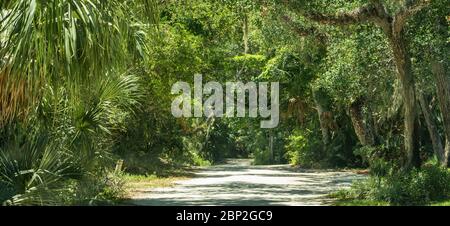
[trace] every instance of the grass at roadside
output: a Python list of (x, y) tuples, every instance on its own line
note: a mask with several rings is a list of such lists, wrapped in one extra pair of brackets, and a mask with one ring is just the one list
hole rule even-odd
[(127, 174), (123, 174), (122, 177), (124, 183), (124, 187), (123, 194), (120, 198), (115, 201), (115, 205), (134, 205), (130, 201), (134, 194), (139, 193), (139, 190), (153, 188), (170, 187), (174, 186), (176, 181), (185, 180), (190, 178), (193, 176), (187, 173), (183, 175), (167, 175), (163, 176), (151, 175), (143, 175)]
[(450, 200), (443, 200), (445, 201), (434, 202), (430, 205), (432, 206), (450, 206)]
[(143, 188), (167, 187), (173, 186), (176, 181), (183, 180), (190, 178), (189, 175), (181, 176), (167, 176), (163, 177), (154, 175), (136, 175), (126, 174), (124, 177), (126, 184), (127, 190), (132, 191), (136, 189)]
[(350, 190), (343, 189), (328, 195), (329, 198), (334, 199), (331, 203), (332, 206), (387, 206), (391, 205), (387, 202), (377, 201), (373, 200), (359, 199), (352, 198), (347, 195)]
[[(331, 203), (332, 206), (391, 206), (390, 202), (365, 199), (353, 198), (347, 196), (349, 195), (346, 195), (349, 190), (341, 190), (336, 192), (335, 192), (328, 195), (329, 198), (334, 199)], [(444, 200), (436, 201), (422, 205), (425, 206), (450, 206), (450, 199), (446, 199)]]
[(400, 205), (438, 206), (450, 206), (450, 189), (449, 185), (450, 179), (450, 170), (441, 167), (435, 164), (430, 163), (419, 169), (404, 172), (392, 173), (382, 177), (370, 176), (365, 180), (353, 182), (352, 187), (348, 189), (344, 189), (331, 193), (328, 197), (334, 200), (331, 205), (340, 206), (377, 206)]
[(121, 174), (121, 179), (123, 183), (123, 192), (121, 196), (115, 201), (114, 205), (135, 205), (131, 202), (131, 197), (136, 194), (140, 192), (140, 190), (147, 189), (157, 188), (170, 187), (174, 186), (177, 181), (186, 180), (194, 177), (195, 169), (187, 167), (183, 167), (181, 168), (174, 168), (162, 170), (144, 175), (145, 174), (139, 174), (125, 173)]
[[(334, 206), (389, 206), (391, 205), (387, 202), (376, 201), (370, 200), (363, 200), (353, 199), (349, 199), (347, 200), (336, 200), (331, 204)], [(426, 206), (450, 206), (450, 200), (445, 200), (443, 201), (433, 202), (429, 204), (425, 205)]]
[(352, 200), (338, 200), (334, 201), (332, 205), (335, 206), (389, 206), (389, 203), (370, 200), (358, 200), (354, 199)]
[(123, 177), (125, 182), (125, 186), (126, 192), (128, 197), (139, 189), (146, 188), (169, 187), (174, 186), (176, 181), (185, 180), (194, 177), (193, 169), (179, 168), (175, 169), (166, 170), (163, 172), (158, 172), (158, 174), (146, 174), (148, 175), (130, 174), (126, 173)]

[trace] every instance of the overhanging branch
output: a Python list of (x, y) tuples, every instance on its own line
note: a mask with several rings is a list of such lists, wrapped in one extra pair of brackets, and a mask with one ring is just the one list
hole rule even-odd
[(304, 16), (309, 19), (315, 21), (319, 23), (333, 25), (347, 25), (356, 24), (369, 21), (375, 16), (375, 11), (373, 5), (367, 5), (362, 7), (361, 7), (349, 12), (341, 13), (333, 15), (327, 15), (316, 12), (305, 13)]
[(299, 25), (294, 22), (290, 16), (285, 15), (281, 17), (281, 18), (290, 29), (294, 32), (301, 37), (309, 37), (307, 36), (313, 37), (317, 40), (321, 42), (325, 42), (326, 38), (326, 35), (319, 31), (318, 30), (317, 28), (313, 27), (308, 28), (299, 26)]
[(423, 9), (429, 5), (430, 5), (431, 1), (432, 0), (407, 0), (402, 8), (397, 14), (395, 17), (394, 24), (394, 32), (399, 34), (402, 30), (408, 18), (409, 18), (415, 15), (415, 14)]
[(390, 24), (392, 20), (391, 16), (387, 13), (385, 8), (379, 0), (374, 0), (368, 4), (356, 9), (349, 12), (345, 12), (332, 15), (328, 15), (317, 12), (307, 12), (301, 14), (306, 18), (319, 23), (324, 24), (339, 26), (358, 24), (373, 22), (382, 28), (385, 32), (390, 33), (391, 29)]

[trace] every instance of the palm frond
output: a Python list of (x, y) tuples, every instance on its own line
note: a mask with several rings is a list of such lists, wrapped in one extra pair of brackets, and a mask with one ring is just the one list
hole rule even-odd
[(40, 205), (52, 203), (54, 200), (56, 190), (60, 189), (57, 185), (77, 175), (81, 172), (75, 165), (74, 157), (66, 150), (57, 148), (56, 144), (49, 141), (49, 137), (44, 133), (34, 132), (25, 136), (15, 136), (5, 147), (0, 150), (0, 187), (2, 190), (1, 195), (5, 196), (0, 198), (3, 203), (9, 205)]
[[(138, 24), (142, 24), (137, 16), (131, 17), (126, 15), (131, 9), (140, 8), (146, 9), (141, 15), (157, 18), (157, 9), (155, 0), (127, 1), (74, 0), (38, 1), (34, 0), (3, 1), (0, 32), (1, 41), (0, 58), (0, 72), (4, 81), (13, 84), (26, 84), (27, 96), (39, 97), (42, 93), (43, 84), (50, 83), (59, 83), (67, 81), (80, 82), (106, 76), (111, 69), (119, 69), (127, 66), (129, 52), (139, 52), (143, 56), (146, 48), (143, 44), (143, 30), (132, 27)], [(9, 107), (11, 114), (15, 114), (17, 110), (27, 108), (24, 103), (17, 102), (17, 106)], [(7, 97), (8, 92), (2, 92), (0, 103), (7, 104), (11, 102)], [(40, 98), (30, 98), (35, 101)], [(130, 43), (130, 36), (134, 41)]]

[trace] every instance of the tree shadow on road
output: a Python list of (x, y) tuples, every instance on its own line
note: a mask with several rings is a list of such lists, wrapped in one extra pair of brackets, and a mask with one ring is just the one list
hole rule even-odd
[[(286, 170), (286, 166), (269, 168), (265, 167), (248, 167), (243, 166), (231, 167), (224, 166), (206, 169), (198, 173), (194, 179), (181, 183), (173, 188), (147, 189), (138, 190), (139, 196), (135, 197), (132, 203), (139, 205), (172, 206), (184, 206), (207, 205), (231, 206), (235, 205), (246, 206), (287, 205), (320, 205), (329, 200), (326, 195), (338, 188), (350, 185), (358, 176), (347, 173), (335, 172), (329, 172), (303, 171), (302, 173)], [(285, 180), (290, 182), (286, 184), (282, 183), (278, 184), (279, 180)], [(249, 177), (249, 181), (244, 180)]]

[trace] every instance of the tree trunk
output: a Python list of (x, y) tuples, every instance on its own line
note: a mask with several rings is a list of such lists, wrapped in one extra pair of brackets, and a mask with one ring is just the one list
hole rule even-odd
[(444, 165), (448, 167), (450, 167), (450, 139), (447, 138), (446, 140), (445, 153), (445, 160)]
[(330, 114), (330, 110), (329, 112), (327, 105), (324, 102), (320, 96), (319, 91), (313, 91), (313, 96), (315, 103), (319, 119), (321, 131), (322, 133), (322, 140), (324, 144), (324, 145), (328, 145), (330, 143), (331, 139), (330, 130), (328, 124), (326, 115)]
[(244, 49), (244, 53), (247, 54), (249, 53), (249, 46), (248, 41), (249, 43), (249, 39), (248, 32), (249, 34), (248, 21), (248, 17), (245, 13), (243, 20), (243, 37)]
[(425, 119), (430, 137), (431, 139), (434, 152), (438, 159), (440, 164), (445, 164), (445, 152), (443, 147), (441, 138), (438, 131), (435, 121), (432, 117), (432, 114), (430, 113), (428, 105), (422, 92), (418, 91), (417, 94), (421, 109)]
[(406, 43), (404, 39), (403, 31), (399, 32), (401, 33), (390, 35), (390, 41), (393, 52), (395, 64), (398, 72), (397, 75), (402, 87), (402, 92), (404, 108), (404, 146), (406, 153), (406, 166), (407, 168), (420, 166), (420, 156), (418, 152), (418, 135), (417, 137), (418, 129), (418, 123), (416, 109), (415, 83), (411, 65), (411, 61), (406, 49)]
[(446, 143), (445, 151), (446, 149), (446, 157), (445, 162), (448, 167), (450, 162), (449, 160), (450, 154), (450, 80), (449, 75), (446, 74), (444, 63), (436, 60), (432, 61), (432, 69), (437, 89), (437, 97), (442, 116), (443, 120)]
[[(301, 14), (307, 18), (322, 24), (337, 25), (341, 26), (373, 22), (381, 28), (389, 40), (393, 53), (397, 71), (397, 76), (402, 86), (402, 94), (404, 106), (404, 147), (406, 154), (406, 160), (405, 167), (410, 168), (414, 166), (420, 166), (420, 156), (418, 152), (418, 141), (417, 136), (418, 130), (418, 126), (415, 91), (415, 85), (414, 78), (411, 66), (411, 60), (407, 52), (404, 32), (404, 28), (407, 20), (429, 5), (431, 1), (422, 0), (418, 1), (405, 1), (403, 9), (394, 15), (390, 15), (385, 5), (379, 0), (373, 0), (368, 4), (352, 11), (332, 14), (328, 15), (315, 12), (309, 12), (302, 10), (296, 10)], [(290, 1), (285, 1), (288, 5)]]
[(375, 139), (371, 127), (370, 129), (370, 124), (366, 123), (364, 119), (362, 112), (363, 103), (360, 99), (352, 103), (349, 110), (352, 123), (356, 134), (360, 142), (363, 146), (371, 146), (375, 145)]
[(273, 144), (274, 140), (273, 133), (274, 132), (270, 131), (269, 143), (270, 159), (270, 163), (273, 164), (274, 162), (274, 142)]

